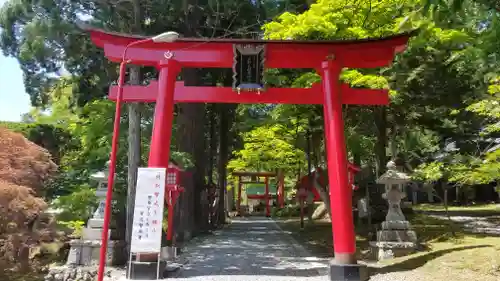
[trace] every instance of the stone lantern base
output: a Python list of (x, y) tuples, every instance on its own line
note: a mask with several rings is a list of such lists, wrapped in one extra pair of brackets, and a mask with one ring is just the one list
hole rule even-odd
[[(100, 251), (101, 245), (101, 241), (95, 240), (71, 240), (70, 243), (71, 248), (68, 255), (67, 264), (70, 265), (79, 265), (86, 266), (95, 265), (99, 263)], [(115, 251), (116, 247), (119, 244), (115, 241), (108, 241), (108, 247), (107, 251), (106, 264), (111, 265), (113, 264)]]
[(407, 255), (412, 253), (416, 250), (417, 244), (417, 236), (415, 231), (411, 227), (410, 223), (407, 221), (385, 221), (381, 224), (383, 230), (377, 231), (377, 241), (370, 242), (372, 257), (377, 260), (384, 260)]

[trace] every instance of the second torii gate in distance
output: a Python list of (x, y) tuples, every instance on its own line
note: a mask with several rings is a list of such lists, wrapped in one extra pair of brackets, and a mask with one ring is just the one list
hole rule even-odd
[[(404, 50), (411, 33), (375, 39), (329, 41), (260, 40), (230, 39), (176, 38), (170, 42), (160, 42), (154, 38), (112, 33), (92, 28), (87, 28), (94, 43), (103, 49), (106, 57), (114, 62), (129, 62), (133, 64), (156, 67), (159, 71), (159, 78), (146, 86), (141, 85), (118, 87), (112, 85), (109, 97), (119, 105), (122, 100), (126, 102), (156, 102), (149, 163), (150, 167), (167, 167), (168, 163), (174, 113), (174, 102), (226, 103), (310, 104), (323, 105), (324, 111), (325, 133), (331, 208), (335, 210), (331, 216), (335, 260), (330, 265), (330, 280), (341, 281), (367, 280), (369, 278), (365, 267), (356, 263), (356, 246), (351, 197), (352, 189), (348, 186), (347, 157), (344, 133), (343, 104), (371, 106), (376, 105), (387, 105), (389, 101), (388, 90), (352, 88), (339, 80), (342, 68), (378, 68), (390, 65), (394, 58), (395, 54)], [(265, 85), (264, 71), (269, 68), (295, 68), (314, 69), (323, 80), (309, 88), (270, 88)], [(183, 68), (233, 68), (233, 87), (210, 87), (186, 86), (183, 81), (177, 81), (177, 77)], [(106, 253), (107, 237), (103, 236), (101, 255)], [(101, 258), (99, 275), (102, 279), (103, 264), (104, 258)], [(108, 203), (112, 193), (108, 191)], [(119, 85), (124, 84), (122, 76)], [(106, 208), (109, 217), (109, 203)], [(122, 63), (122, 71), (126, 66)], [(112, 183), (107, 188), (112, 189)]]
[(236, 208), (239, 215), (241, 214), (241, 205), (242, 185), (252, 183), (263, 183), (256, 180), (243, 180), (242, 177), (247, 177), (258, 178), (263, 177), (265, 186), (265, 194), (257, 196), (253, 195), (254, 199), (261, 199), (265, 200), (266, 208), (266, 216), (269, 217), (271, 216), (271, 209), (269, 201), (270, 200), (269, 183), (269, 177), (275, 177), (277, 186), (276, 191), (277, 200), (279, 205), (283, 208), (285, 195), (284, 192), (284, 182), (283, 173), (265, 172), (234, 171), (231, 175), (238, 177), (238, 181), (237, 200)]

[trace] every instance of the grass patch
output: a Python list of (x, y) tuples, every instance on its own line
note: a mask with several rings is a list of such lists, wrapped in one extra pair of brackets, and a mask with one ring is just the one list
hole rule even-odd
[[(330, 222), (325, 220), (318, 220), (311, 224), (305, 219), (305, 227), (302, 231), (300, 227), (300, 218), (292, 218), (290, 219), (275, 219), (282, 229), (289, 232), (296, 240), (302, 244), (318, 257), (331, 257), (333, 254), (332, 228)], [(368, 247), (369, 239), (367, 239), (368, 234), (366, 229), (358, 229), (358, 234), (356, 238), (358, 249), (364, 250)]]
[[(475, 204), (477, 205), (461, 206), (448, 206), (448, 210), (450, 215), (479, 216), (489, 216), (500, 215), (500, 209), (499, 204)], [(434, 213), (432, 212), (444, 213), (445, 209), (444, 205), (440, 204), (420, 204), (412, 207), (416, 211), (420, 211)]]
[[(444, 275), (449, 280), (477, 280), (496, 281), (500, 280), (500, 237), (491, 236), (483, 234), (477, 234), (466, 232), (460, 223), (437, 219), (421, 213), (416, 213), (408, 217), (417, 233), (419, 241), (424, 245), (424, 249), (414, 254), (378, 263), (376, 271), (381, 274), (410, 271), (420, 278), (414, 280), (443, 280)], [(297, 218), (277, 221), (284, 230), (291, 232), (295, 239), (300, 242), (318, 257), (333, 257), (333, 248), (330, 221), (317, 221), (313, 224), (306, 224), (305, 230), (300, 230), (300, 222)], [(363, 226), (357, 228), (357, 235), (356, 239), (358, 259), (365, 260), (370, 256), (369, 241), (374, 240), (374, 231)], [(451, 234), (451, 229), (455, 229), (455, 235)]]

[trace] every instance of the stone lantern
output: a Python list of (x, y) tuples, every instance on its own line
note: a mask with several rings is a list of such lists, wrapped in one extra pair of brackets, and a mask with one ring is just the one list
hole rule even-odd
[(413, 252), (416, 247), (417, 237), (415, 231), (412, 230), (410, 224), (406, 219), (401, 209), (401, 200), (406, 197), (404, 185), (412, 179), (406, 174), (397, 170), (395, 163), (391, 161), (387, 164), (387, 171), (377, 180), (377, 184), (385, 184), (385, 193), (381, 196), (388, 201), (388, 210), (385, 221), (381, 225), (382, 230), (377, 231), (377, 241), (369, 242), (378, 260), (382, 260), (405, 255)]
[(98, 227), (102, 227), (104, 216), (105, 203), (107, 188), (108, 179), (109, 171), (109, 161), (108, 161), (104, 170), (95, 173), (89, 176), (93, 181), (97, 183), (96, 196), (98, 198), (99, 202), (98, 208), (95, 211), (92, 218), (89, 220), (89, 227), (94, 227), (90, 224), (97, 225), (101, 225)]
[[(89, 219), (86, 227), (82, 229), (82, 235), (80, 239), (70, 241), (71, 250), (68, 256), (67, 263), (69, 265), (79, 265), (88, 266), (97, 264), (99, 260), (99, 253), (101, 245), (102, 236), (104, 221), (104, 217), (105, 203), (107, 188), (109, 169), (109, 161), (108, 161), (104, 170), (94, 173), (89, 177), (97, 184), (96, 195), (99, 201), (98, 207), (93, 214), (92, 218)], [(107, 262), (111, 264), (116, 241), (108, 241), (108, 255)], [(109, 240), (111, 229), (107, 234)]]

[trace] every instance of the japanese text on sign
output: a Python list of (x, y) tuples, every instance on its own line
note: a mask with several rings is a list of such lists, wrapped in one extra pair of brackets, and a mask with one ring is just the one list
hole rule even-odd
[(138, 168), (138, 174), (133, 223), (131, 245), (131, 252), (136, 253), (159, 253), (161, 249), (161, 238), (165, 190), (166, 168)]

